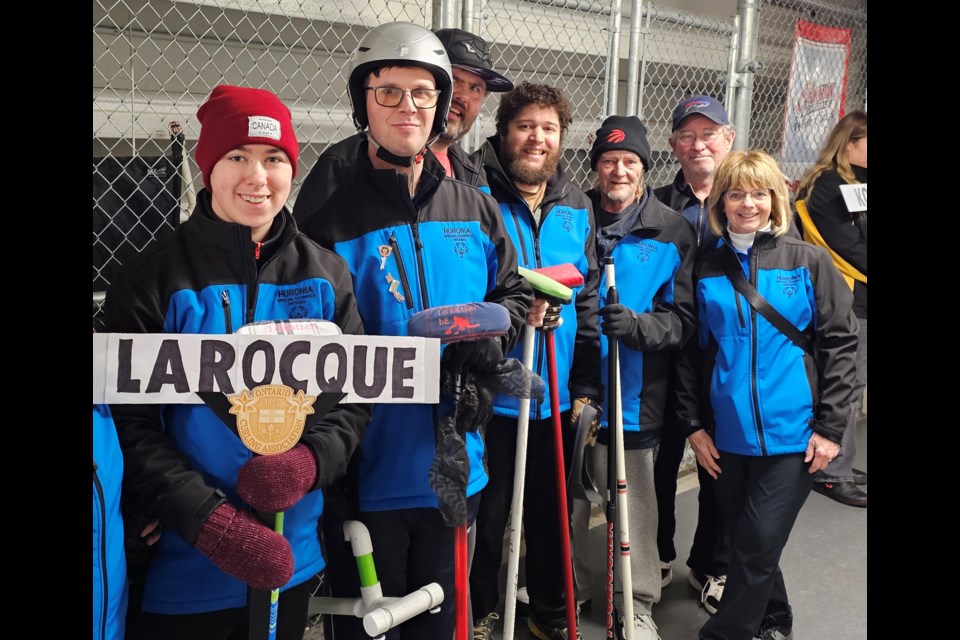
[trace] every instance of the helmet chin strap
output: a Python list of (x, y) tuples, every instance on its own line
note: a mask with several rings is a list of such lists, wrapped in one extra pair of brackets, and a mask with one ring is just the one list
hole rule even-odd
[(427, 148), (435, 142), (439, 138), (439, 134), (428, 140), (425, 146), (414, 156), (401, 156), (394, 154), (378, 143), (368, 131), (361, 131), (366, 137), (376, 148), (376, 156), (387, 163), (403, 167), (411, 167), (422, 162), (426, 152)]

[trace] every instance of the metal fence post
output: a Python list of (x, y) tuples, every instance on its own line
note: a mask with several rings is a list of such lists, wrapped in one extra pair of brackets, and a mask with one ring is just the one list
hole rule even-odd
[(640, 24), (642, 17), (642, 0), (631, 0), (631, 13), (630, 34), (626, 98), (626, 115), (638, 115), (638, 96), (639, 88), (638, 84), (640, 60), (639, 46)]
[(603, 117), (617, 113), (619, 76), (621, 4), (621, 0), (613, 0), (610, 11), (609, 43), (609, 52), (606, 71), (607, 76), (605, 109)]
[(738, 10), (741, 27), (739, 37), (739, 55), (737, 66), (736, 97), (734, 103), (734, 113), (732, 117), (737, 133), (733, 147), (737, 150), (749, 150), (751, 104), (752, 100), (753, 74), (762, 67), (762, 63), (755, 59), (755, 54), (758, 30), (759, 0), (738, 0)]

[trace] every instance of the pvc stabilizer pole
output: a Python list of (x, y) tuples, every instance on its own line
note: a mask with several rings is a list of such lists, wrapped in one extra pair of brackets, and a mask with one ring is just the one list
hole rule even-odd
[(369, 612), (363, 618), (363, 626), (366, 633), (372, 637), (379, 636), (413, 617), (438, 606), (443, 602), (444, 596), (442, 588), (436, 583), (430, 583), (416, 591)]
[[(519, 564), (526, 459), (529, 424), (529, 415), (531, 400), (529, 394), (520, 400), (517, 431), (514, 481), (509, 524), (509, 547), (506, 586), (503, 640), (513, 640), (516, 614), (516, 600)], [(535, 328), (527, 323), (524, 328), (523, 345), (523, 367), (532, 372), (535, 342)]]
[(377, 577), (373, 557), (373, 548), (368, 530), (360, 521), (352, 520), (346, 520), (343, 525), (345, 540), (350, 544), (357, 566), (360, 579), (362, 601), (364, 610), (369, 610), (379, 605), (379, 602), (383, 599), (382, 590)]

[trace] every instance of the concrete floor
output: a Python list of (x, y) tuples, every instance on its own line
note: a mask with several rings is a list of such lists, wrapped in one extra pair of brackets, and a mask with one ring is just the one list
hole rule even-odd
[[(812, 491), (801, 512), (781, 559), (781, 564), (794, 613), (794, 631), (796, 640), (864, 640), (867, 636), (867, 509), (845, 506)], [(709, 616), (698, 604), (698, 594), (688, 585), (685, 553), (689, 550), (696, 524), (698, 484), (695, 473), (684, 476), (678, 486), (676, 546), (681, 555), (673, 563), (673, 582), (663, 589), (661, 600), (654, 608), (653, 616), (662, 640), (696, 640), (699, 629)], [(595, 567), (593, 605), (581, 614), (580, 629), (585, 640), (599, 640), (605, 636), (604, 595), (605, 555), (606, 545), (602, 514), (597, 510), (591, 522), (590, 539), (591, 564)], [(859, 423), (856, 468), (867, 471), (867, 421), (864, 417)], [(517, 619), (515, 640), (527, 640), (526, 619)], [(316, 626), (305, 638), (323, 638)], [(494, 635), (495, 640), (502, 640), (502, 619)], [(520, 585), (523, 578), (521, 561)]]
[[(845, 506), (812, 491), (799, 516), (780, 562), (794, 614), (794, 631), (796, 640), (864, 640), (867, 636), (867, 509)], [(676, 546), (680, 555), (674, 562), (672, 583), (663, 589), (660, 602), (654, 606), (653, 616), (662, 640), (696, 640), (699, 629), (710, 615), (698, 605), (698, 595), (687, 583), (686, 555), (691, 545), (696, 524), (698, 486), (695, 473), (684, 477), (678, 488)], [(605, 636), (604, 592), (606, 539), (603, 525), (590, 530), (590, 553), (595, 565), (593, 602), (600, 604), (581, 614), (581, 631), (585, 640), (598, 640)], [(864, 418), (859, 424), (856, 468), (867, 471), (867, 422)], [(526, 622), (518, 620), (516, 639), (526, 640)], [(602, 516), (595, 521), (603, 523)]]

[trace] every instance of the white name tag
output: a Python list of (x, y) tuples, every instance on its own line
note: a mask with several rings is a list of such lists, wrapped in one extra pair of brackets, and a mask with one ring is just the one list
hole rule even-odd
[(273, 118), (265, 116), (248, 116), (248, 137), (263, 137), (277, 140), (281, 140), (281, 130), (279, 121)]
[(846, 204), (848, 211), (852, 212), (867, 211), (867, 183), (861, 184), (848, 184), (840, 185), (840, 189)]

